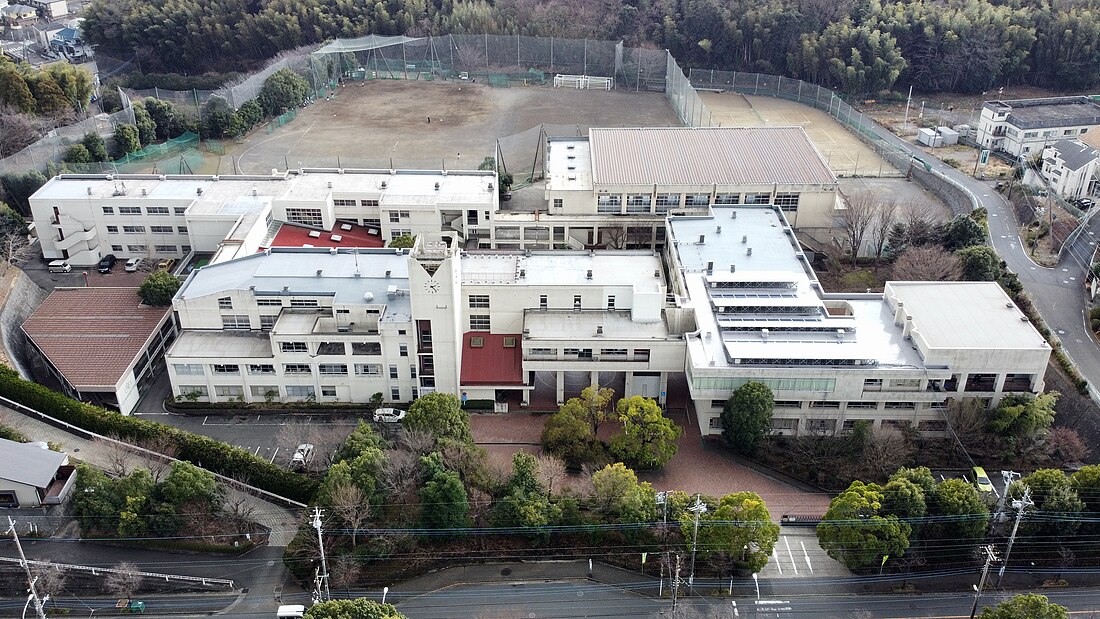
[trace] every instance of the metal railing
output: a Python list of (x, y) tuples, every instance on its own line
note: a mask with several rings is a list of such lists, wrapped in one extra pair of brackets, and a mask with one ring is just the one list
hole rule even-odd
[(225, 579), (177, 575), (137, 571), (123, 570), (112, 568), (97, 567), (31, 560), (24, 561), (16, 558), (0, 557), (0, 563), (13, 563), (22, 566), (27, 565), (39, 567), (52, 568), (59, 570), (87, 572), (97, 576), (102, 573), (131, 574), (148, 578), (162, 580), (166, 582), (175, 581), (200, 583), (204, 585), (215, 585), (224, 586), (230, 589), (234, 588), (234, 581)]

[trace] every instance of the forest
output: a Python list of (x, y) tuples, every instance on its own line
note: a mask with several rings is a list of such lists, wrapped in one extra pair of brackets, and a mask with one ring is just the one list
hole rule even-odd
[(804, 79), (861, 96), (912, 86), (922, 92), (982, 92), (998, 86), (1025, 85), (1062, 90), (1084, 90), (1100, 83), (1100, 0), (900, 0), (890, 3), (874, 0), (468, 0), (93, 0), (86, 10), (85, 36), (101, 53), (121, 58), (135, 57), (144, 71), (191, 75), (248, 70), (281, 51), (334, 38), (370, 34), (422, 36), (455, 33), (481, 33), (621, 40), (628, 45), (670, 50), (682, 66), (780, 74)]

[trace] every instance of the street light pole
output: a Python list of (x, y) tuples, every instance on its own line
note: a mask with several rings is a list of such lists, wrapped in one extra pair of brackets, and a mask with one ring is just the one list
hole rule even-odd
[(1016, 535), (1026, 508), (1034, 505), (1034, 503), (1030, 498), (1030, 488), (1025, 487), (1023, 496), (1021, 500), (1014, 500), (1012, 503), (1013, 508), (1017, 510), (1017, 514), (1007, 546), (1005, 559), (1000, 568), (998, 574), (997, 586), (999, 586), (1005, 572)]
[(983, 548), (986, 553), (986, 558), (979, 584), (975, 588), (975, 595), (971, 613), (969, 619), (974, 619), (975, 617), (981, 594), (983, 590), (988, 574), (990, 566), (992, 562), (998, 560), (995, 554), (993, 545), (988, 545)]
[(701, 514), (707, 511), (706, 504), (701, 501), (700, 494), (697, 493), (695, 504), (688, 509), (694, 513), (694, 521), (692, 547), (691, 563), (688, 582), (689, 586), (693, 586), (695, 562), (699, 524)]

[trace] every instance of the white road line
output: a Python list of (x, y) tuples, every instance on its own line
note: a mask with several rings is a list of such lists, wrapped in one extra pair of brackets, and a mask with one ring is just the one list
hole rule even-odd
[(807, 566), (811, 574), (813, 574), (813, 571), (810, 559), (806, 548), (803, 542), (799, 541), (802, 548)]
[(260, 446), (255, 447), (254, 456), (258, 456), (258, 453), (261, 448)]
[(208, 418), (208, 416), (205, 416), (202, 425), (204, 425), (205, 426), (207, 422)]
[(279, 451), (279, 448), (277, 447), (271, 457), (270, 462), (272, 465)]
[(788, 551), (789, 556), (792, 562), (792, 567), (795, 575), (798, 575), (798, 570), (797, 565), (793, 556), (793, 552), (790, 547), (788, 538), (784, 535), (784, 542)]
[(783, 572), (777, 551), (773, 546), (773, 557), (775, 560), (775, 564), (781, 576)]

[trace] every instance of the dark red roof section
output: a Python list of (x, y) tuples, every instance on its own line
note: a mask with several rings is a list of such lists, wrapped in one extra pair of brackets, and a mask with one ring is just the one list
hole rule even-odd
[[(486, 332), (468, 332), (463, 335), (463, 343), (461, 381), (462, 385), (524, 385), (522, 365), (522, 350), (520, 344), (522, 337), (517, 334), (494, 334)], [(474, 337), (483, 338), (483, 347), (473, 347), (470, 340)], [(516, 346), (508, 348), (504, 347), (504, 338), (513, 338)]]
[[(360, 226), (349, 222), (337, 221), (333, 229), (327, 232), (285, 223), (280, 227), (270, 245), (272, 247), (302, 247), (307, 244), (317, 247), (327, 248), (331, 247), (366, 248), (376, 248), (384, 246), (384, 239), (378, 234), (368, 234), (368, 227)], [(309, 232), (321, 232), (319, 237), (310, 237)], [(334, 235), (341, 237), (341, 241), (335, 241), (330, 238)], [(341, 226), (350, 226), (352, 230), (343, 230)], [(369, 228), (376, 231), (380, 233), (380, 228)]]
[(78, 389), (96, 387), (113, 388), (133, 361), (142, 351), (147, 340), (160, 326), (172, 307), (155, 307), (142, 305), (136, 288), (91, 287), (87, 288), (60, 288), (51, 293), (42, 304), (21, 326), (26, 334), (71, 385)]

